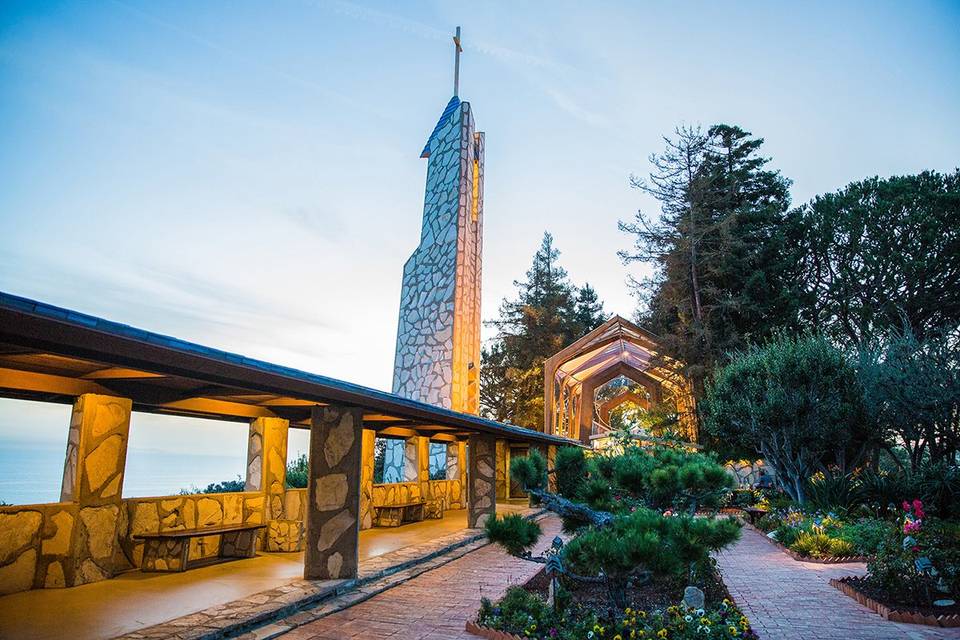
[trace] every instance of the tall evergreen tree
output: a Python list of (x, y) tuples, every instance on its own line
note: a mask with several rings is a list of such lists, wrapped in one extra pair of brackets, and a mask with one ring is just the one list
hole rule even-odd
[(632, 222), (620, 222), (620, 229), (634, 237), (634, 248), (619, 253), (625, 263), (641, 262), (654, 264), (655, 276), (635, 284), (644, 305), (637, 318), (663, 337), (665, 353), (684, 362), (698, 392), (706, 375), (726, 353), (742, 347), (748, 340), (768, 337), (777, 328), (796, 325), (799, 306), (796, 258), (790, 251), (792, 229), (786, 224), (790, 182), (777, 172), (766, 169), (769, 160), (758, 154), (763, 141), (736, 126), (715, 125), (706, 132), (692, 128), (678, 128), (675, 139), (666, 139), (664, 153), (650, 157), (654, 168), (648, 179), (631, 178), (632, 185), (660, 201), (660, 217), (651, 221), (640, 211)]
[(543, 400), (543, 362), (550, 356), (605, 321), (602, 305), (595, 290), (588, 285), (578, 288), (570, 282), (567, 272), (559, 263), (560, 252), (555, 248), (551, 234), (545, 232), (541, 246), (534, 256), (531, 268), (526, 272), (526, 281), (514, 281), (518, 296), (501, 304), (499, 318), (488, 322), (499, 331), (492, 344), (482, 350), (480, 401), (483, 415), (497, 420), (534, 428), (542, 428)]

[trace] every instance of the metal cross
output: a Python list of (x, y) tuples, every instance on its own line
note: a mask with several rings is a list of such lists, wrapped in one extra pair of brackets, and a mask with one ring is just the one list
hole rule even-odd
[(454, 91), (454, 96), (458, 96), (459, 92), (460, 59), (460, 55), (462, 51), (460, 40), (461, 32), (461, 26), (456, 26), (456, 33), (453, 39), (455, 46), (455, 68)]

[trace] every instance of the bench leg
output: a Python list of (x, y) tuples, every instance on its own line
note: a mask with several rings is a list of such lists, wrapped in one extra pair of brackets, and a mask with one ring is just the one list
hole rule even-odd
[(256, 546), (259, 532), (250, 530), (243, 531), (228, 532), (221, 535), (220, 557), (247, 558), (256, 556)]
[(141, 563), (141, 570), (145, 572), (181, 572), (186, 570), (187, 560), (189, 549), (189, 540), (185, 538), (179, 539), (149, 539), (144, 541), (144, 551)]

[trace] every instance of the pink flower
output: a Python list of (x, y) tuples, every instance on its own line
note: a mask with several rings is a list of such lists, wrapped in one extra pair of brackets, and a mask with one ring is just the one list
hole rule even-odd
[(918, 518), (923, 518), (925, 514), (924, 513), (922, 508), (923, 506), (921, 500), (915, 499), (912, 504), (915, 516)]
[(902, 507), (904, 511), (909, 512), (911, 508), (911, 507), (910, 503), (908, 501), (904, 500), (902, 503)]

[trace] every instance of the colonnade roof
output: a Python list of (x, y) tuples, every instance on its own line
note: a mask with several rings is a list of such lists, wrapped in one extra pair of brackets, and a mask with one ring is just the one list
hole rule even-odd
[(341, 404), (362, 409), (365, 427), (384, 435), (402, 436), (425, 435), (438, 440), (459, 440), (477, 432), (520, 443), (580, 446), (577, 441), (446, 409), (363, 386), (226, 352), (6, 293), (0, 292), (0, 397), (69, 403), (81, 394), (94, 393), (131, 398), (134, 410), (245, 422), (258, 417), (279, 417), (289, 420), (292, 428), (309, 428), (311, 411), (316, 405)]

